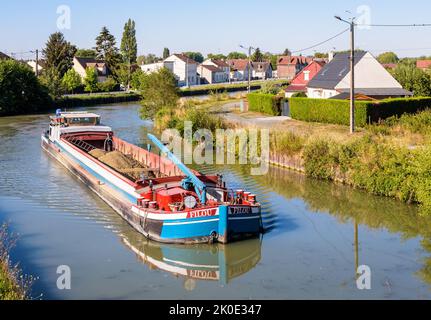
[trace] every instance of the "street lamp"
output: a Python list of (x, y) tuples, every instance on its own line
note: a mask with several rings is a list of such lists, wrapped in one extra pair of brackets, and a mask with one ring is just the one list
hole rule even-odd
[(344, 22), (350, 25), (351, 41), (350, 64), (350, 133), (354, 133), (355, 131), (355, 113), (354, 115), (355, 107), (355, 96), (354, 73), (354, 68), (355, 64), (354, 53), (354, 38), (355, 18), (351, 18), (350, 21), (345, 20), (343, 19), (339, 16), (335, 16), (336, 19), (340, 21)]
[(248, 47), (242, 46), (244, 45), (239, 45), (239, 47), (244, 48), (242, 49), (248, 50), (248, 93), (252, 92), (251, 91), (251, 84), (250, 86), (251, 78), (251, 51), (256, 49), (250, 46)]

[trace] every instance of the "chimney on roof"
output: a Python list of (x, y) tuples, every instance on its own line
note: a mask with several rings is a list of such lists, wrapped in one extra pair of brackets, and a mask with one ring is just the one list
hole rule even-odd
[(333, 50), (331, 50), (328, 54), (328, 62), (331, 62), (333, 59), (335, 54)]

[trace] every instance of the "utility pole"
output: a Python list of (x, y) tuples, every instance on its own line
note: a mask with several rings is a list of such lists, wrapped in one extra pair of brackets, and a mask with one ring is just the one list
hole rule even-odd
[(39, 60), (38, 55), (39, 57), (39, 51), (37, 48), (35, 52), (36, 56), (36, 77), (39, 77), (39, 69), (38, 71)]
[(185, 74), (186, 86), (188, 89), (189, 85), (188, 69), (188, 58), (186, 55), (186, 59)]
[(252, 67), (251, 58), (251, 53), (254, 48), (250, 46), (248, 47), (246, 47), (242, 45), (240, 45), (240, 47), (246, 50), (248, 50), (248, 93), (252, 92), (251, 91), (251, 71)]
[(251, 47), (249, 47), (248, 56), (249, 61), (248, 62), (248, 93), (252, 92), (251, 91), (251, 70), (252, 66), (251, 61)]
[(353, 21), (353, 19), (350, 26), (351, 32), (351, 47), (350, 68), (350, 72), (351, 76), (350, 85), (350, 133), (354, 133), (355, 131), (355, 85), (354, 80), (355, 82), (354, 75), (355, 58), (354, 55), (354, 29), (355, 25)]
[(349, 21), (345, 20), (338, 16), (335, 16), (336, 19), (346, 23), (350, 25), (350, 33), (351, 35), (350, 40), (351, 44), (350, 55), (350, 132), (351, 134), (355, 132), (355, 83), (354, 74), (355, 60), (354, 53), (355, 55), (354, 40), (355, 23), (353, 18)]
[(38, 71), (39, 63), (39, 50), (37, 49), (34, 51), (29, 51), (30, 53), (34, 53), (35, 55), (35, 74), (37, 78), (39, 75), (39, 69)]

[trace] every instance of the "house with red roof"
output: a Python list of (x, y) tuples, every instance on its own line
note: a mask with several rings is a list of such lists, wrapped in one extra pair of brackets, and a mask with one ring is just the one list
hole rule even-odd
[(86, 76), (86, 69), (89, 68), (93, 68), (96, 70), (97, 74), (98, 82), (104, 82), (110, 74), (110, 71), (105, 62), (105, 61), (92, 58), (88, 58), (74, 57), (73, 60), (73, 68), (81, 77), (83, 80)]
[(198, 75), (200, 78), (200, 83), (203, 84), (207, 84), (218, 83), (227, 82), (228, 80), (228, 74), (226, 74), (224, 70), (218, 67), (213, 65), (208, 65), (202, 64), (198, 66), (197, 71)]
[(431, 70), (431, 60), (418, 60), (416, 63), (417, 68), (418, 68), (424, 71)]
[[(230, 67), (228, 63), (226, 61), (218, 59), (207, 59), (201, 63), (203, 64), (201, 65), (209, 66), (213, 66), (223, 71), (224, 75), (222, 76), (218, 76), (219, 78), (223, 78), (223, 81), (216, 81), (219, 82), (227, 82), (229, 81), (230, 73)], [(214, 76), (217, 78), (217, 75)]]
[(291, 80), (304, 68), (314, 60), (308, 57), (300, 56), (280, 56), (277, 61), (277, 74), (278, 78), (283, 78)]
[(290, 85), (285, 89), (285, 93), (286, 97), (290, 98), (293, 94), (298, 93), (307, 93), (307, 86), (310, 81), (317, 75), (325, 64), (325, 61), (313, 61), (299, 72), (292, 81)]
[(249, 61), (248, 59), (231, 59), (226, 61), (229, 66), (230, 66), (231, 72), (231, 79), (235, 81), (244, 81), (248, 79), (250, 72), (250, 76), (251, 78), (251, 73)]

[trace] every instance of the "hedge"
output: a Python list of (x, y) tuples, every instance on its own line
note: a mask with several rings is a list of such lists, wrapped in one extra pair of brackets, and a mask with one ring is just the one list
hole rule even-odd
[[(298, 120), (312, 122), (330, 123), (334, 124), (349, 125), (350, 121), (350, 100), (322, 99), (300, 98), (290, 98), (289, 101), (291, 117)], [(392, 116), (400, 116), (405, 113), (416, 113), (419, 111), (431, 108), (431, 98), (399, 98), (395, 99), (387, 99), (379, 101), (355, 101), (355, 125), (362, 127), (369, 123), (374, 123)]]
[(118, 103), (135, 101), (139, 101), (142, 97), (138, 94), (134, 93), (117, 93), (113, 94), (82, 94), (65, 96), (55, 101), (56, 106), (60, 108), (69, 108), (79, 106), (87, 106), (101, 104)]
[(404, 98), (388, 99), (377, 102), (374, 103), (373, 108), (369, 110), (369, 116), (372, 122), (377, 122), (392, 116), (399, 116), (406, 113), (409, 114), (413, 114), (423, 110), (431, 108), (431, 97), (417, 97), (413, 98)]
[(282, 98), (275, 95), (270, 94), (256, 93), (248, 93), (247, 97), (249, 109), (251, 111), (259, 112), (275, 116), (281, 115), (281, 104)]
[[(312, 122), (330, 123), (344, 125), (349, 125), (350, 121), (350, 102), (347, 100), (323, 99), (297, 98), (289, 98), (290, 113), (292, 118), (303, 121)], [(370, 102), (355, 102), (355, 126), (366, 126), (368, 119), (368, 110), (370, 107)]]

